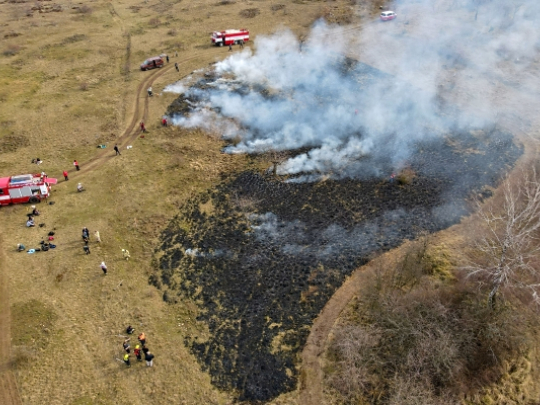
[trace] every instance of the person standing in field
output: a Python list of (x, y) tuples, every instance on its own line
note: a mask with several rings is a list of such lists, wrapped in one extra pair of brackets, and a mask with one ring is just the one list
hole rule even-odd
[(88, 243), (89, 239), (89, 231), (87, 227), (83, 227), (82, 232), (82, 238), (85, 243)]
[(70, 180), (68, 178), (68, 173), (65, 169), (63, 172), (63, 175), (65, 179), (65, 181), (66, 181)]
[(90, 254), (90, 249), (88, 245), (86, 243), (83, 247), (83, 249), (86, 255), (87, 253), (87, 255)]
[(142, 359), (140, 345), (136, 345), (134, 351), (134, 353), (137, 359), (137, 361), (142, 361)]
[(102, 270), (105, 276), (107, 273), (107, 267), (105, 263), (103, 261), (100, 266), (100, 267)]
[(81, 170), (80, 169), (79, 165), (76, 159), (75, 161), (74, 159), (73, 164), (77, 171)]
[(127, 354), (128, 353), (129, 355), (130, 351), (130, 347), (129, 340), (131, 339), (127, 338), (129, 339), (125, 339), (123, 343), (123, 347)]
[(101, 243), (100, 235), (99, 231), (95, 231), (95, 235), (94, 233), (96, 240), (96, 242)]
[(140, 127), (142, 132), (145, 133), (146, 131), (145, 125), (143, 121), (140, 122)]
[(121, 155), (121, 154), (117, 145), (115, 143), (114, 150), (116, 153), (116, 157), (117, 155)]
[(130, 362), (129, 355), (130, 354), (126, 353), (123, 358), (124, 362), (127, 366), (128, 367), (132, 366), (131, 365)]
[(130, 254), (129, 250), (125, 249), (122, 249), (123, 257), (126, 261), (129, 260), (130, 256)]
[(138, 335), (138, 339), (142, 346), (144, 347), (144, 346), (146, 342), (146, 337), (144, 333), (145, 332), (143, 332)]
[(179, 72), (179, 67), (177, 62), (175, 62), (175, 67), (177, 72)]
[(168, 64), (169, 62), (169, 57), (170, 56), (166, 55), (166, 60)]
[(149, 351), (145, 353), (146, 366), (151, 367), (153, 366), (153, 360), (155, 356)]

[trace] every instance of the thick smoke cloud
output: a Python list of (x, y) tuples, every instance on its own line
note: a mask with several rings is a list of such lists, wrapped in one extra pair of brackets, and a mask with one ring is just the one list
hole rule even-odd
[[(257, 36), (255, 51), (247, 49), (218, 63), (215, 69), (219, 79), (206, 89), (189, 90), (199, 101), (190, 116), (173, 118), (176, 124), (188, 127), (200, 127), (219, 132), (224, 138), (239, 141), (225, 150), (229, 153), (258, 153), (268, 151), (301, 150), (278, 167), (278, 174), (303, 174), (300, 180), (316, 179), (318, 175), (329, 174), (335, 177), (376, 175), (403, 167), (419, 141), (441, 137), (453, 131), (496, 124), (501, 110), (520, 109), (520, 104), (537, 101), (538, 69), (534, 58), (540, 46), (540, 19), (534, 15), (533, 1), (517, 1), (510, 7), (500, 0), (479, 6), (476, 20), (477, 2), (405, 2), (398, 11), (398, 20), (386, 23), (373, 22), (353, 32), (319, 22), (314, 25), (306, 41), (302, 44), (290, 31), (284, 30), (270, 36)], [(500, 104), (500, 87), (510, 84), (514, 93), (504, 96), (513, 103)], [(351, 55), (368, 64), (350, 65), (343, 55)]]

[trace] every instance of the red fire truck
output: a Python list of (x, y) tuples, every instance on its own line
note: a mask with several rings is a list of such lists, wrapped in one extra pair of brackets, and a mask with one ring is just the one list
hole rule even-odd
[(217, 46), (229, 45), (233, 45), (249, 41), (249, 31), (245, 29), (238, 30), (233, 30), (217, 31), (212, 33), (211, 39), (213, 44)]
[(0, 178), (0, 206), (21, 203), (38, 203), (50, 196), (51, 186), (52, 185), (57, 183), (57, 179), (51, 178), (37, 174), (25, 174), (27, 175), (22, 175)]

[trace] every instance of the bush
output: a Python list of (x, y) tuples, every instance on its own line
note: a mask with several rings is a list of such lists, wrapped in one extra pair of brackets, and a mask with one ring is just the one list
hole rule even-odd
[(274, 12), (284, 9), (285, 9), (286, 6), (283, 4), (275, 4), (271, 6), (271, 11)]
[[(438, 277), (439, 271), (447, 272), (448, 260), (446, 254), (441, 260), (437, 257), (444, 249), (431, 247), (428, 241), (422, 240), (412, 245), (393, 269), (377, 269), (368, 274), (357, 297), (348, 310), (341, 325), (337, 327), (327, 355), (331, 370), (326, 379), (327, 391), (340, 403), (420, 404), (453, 404), (459, 402), (460, 394), (465, 390), (472, 396), (498, 383), (507, 371), (506, 365), (515, 364), (533, 350), (535, 329), (532, 313), (507, 305), (498, 307), (496, 311), (489, 310), (476, 288), (464, 279)], [(521, 387), (514, 387), (517, 392)]]
[(170, 29), (167, 33), (167, 35), (172, 36), (177, 36), (178, 33), (176, 29)]
[(148, 21), (150, 22), (148, 22), (151, 27), (156, 28), (161, 24), (161, 21), (157, 18), (153, 18)]
[(413, 170), (406, 168), (408, 169), (403, 169), (396, 177), (398, 184), (402, 185), (406, 185), (411, 184), (416, 174)]
[(92, 8), (86, 5), (81, 5), (76, 11), (77, 13), (82, 14), (88, 15), (92, 14), (93, 11)]
[(18, 45), (10, 45), (3, 51), (3, 55), (8, 57), (10, 56), (14, 56), (18, 54), (22, 48)]
[(325, 19), (328, 23), (335, 24), (349, 24), (352, 22), (353, 12), (351, 7), (339, 6), (325, 6), (319, 16), (319, 18)]
[(248, 8), (250, 9), (245, 9), (241, 11), (239, 13), (241, 17), (248, 18), (253, 18), (260, 14), (260, 10), (257, 8)]

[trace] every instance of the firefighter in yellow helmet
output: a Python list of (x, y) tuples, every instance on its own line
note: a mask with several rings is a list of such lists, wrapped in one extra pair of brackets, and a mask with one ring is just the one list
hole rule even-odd
[(142, 361), (140, 345), (136, 345), (134, 351), (134, 353), (137, 359), (137, 361)]
[(125, 353), (123, 359), (125, 364), (129, 367), (132, 365), (130, 365), (130, 361), (129, 354), (128, 353)]

